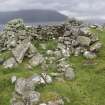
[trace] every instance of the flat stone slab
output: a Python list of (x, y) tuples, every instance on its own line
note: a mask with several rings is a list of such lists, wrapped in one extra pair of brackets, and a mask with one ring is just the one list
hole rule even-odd
[(17, 46), (17, 47), (12, 50), (13, 55), (18, 63), (22, 63), (23, 59), (25, 55), (25, 54), (29, 48), (30, 46), (30, 42), (25, 42), (23, 43), (22, 43), (18, 45)]

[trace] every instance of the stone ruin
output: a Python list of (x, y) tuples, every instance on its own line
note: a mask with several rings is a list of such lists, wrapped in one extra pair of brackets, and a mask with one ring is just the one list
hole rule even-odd
[[(32, 43), (32, 41), (37, 40), (47, 40), (54, 39), (58, 40), (58, 45), (55, 52), (53, 50), (53, 53), (59, 53), (58, 56), (61, 53), (62, 56), (68, 56), (73, 55), (77, 56), (81, 54), (85, 57), (88, 58), (92, 59), (92, 58), (96, 57), (96, 53), (101, 47), (102, 46), (101, 43), (100, 43), (97, 35), (90, 32), (88, 28), (75, 25), (69, 23), (65, 23), (57, 26), (58, 25), (53, 26), (55, 25), (49, 26), (50, 25), (42, 26), (26, 26), (21, 19), (16, 19), (9, 21), (5, 26), (2, 32), (0, 32), (0, 51), (9, 50), (12, 52), (13, 56), (13, 57), (9, 59), (3, 64), (5, 68), (9, 68), (14, 66), (18, 64), (16, 63), (22, 63), (23, 60), (26, 55), (31, 61), (29, 62), (33, 62), (33, 65), (37, 65), (37, 63), (33, 61), (37, 59), (38, 56), (39, 63), (43, 62), (44, 59), (42, 55), (39, 54), (36, 48)], [(12, 64), (9, 64), (10, 63)]]
[[(12, 103), (12, 105), (65, 105), (62, 99), (59, 104), (59, 100), (54, 104), (54, 102), (49, 102), (46, 104), (38, 104), (39, 102), (40, 97), (40, 93), (37, 92), (33, 90), (33, 86), (42, 83), (46, 84), (48, 82), (52, 82), (51, 76), (53, 77), (57, 77), (62, 76), (66, 79), (68, 80), (72, 80), (75, 78), (75, 74), (73, 69), (71, 65), (66, 62), (66, 59), (72, 55), (77, 56), (82, 55), (87, 59), (93, 59), (97, 56), (96, 53), (98, 52), (102, 45), (99, 40), (98, 36), (95, 34), (90, 32), (88, 27), (81, 26), (80, 24), (74, 24), (74, 23), (70, 21), (66, 23), (59, 25), (52, 25), (40, 26), (42, 25), (36, 26), (26, 26), (21, 19), (15, 19), (8, 22), (0, 33), (0, 52), (7, 51), (7, 50), (11, 51), (12, 55), (12, 57), (3, 62), (2, 61), (4, 68), (12, 68), (23, 62), (25, 57), (29, 58), (29, 62), (30, 68), (36, 66), (41, 65), (42, 69), (48, 69), (49, 64), (48, 66), (47, 61), (51, 64), (56, 63), (57, 71), (56, 73), (51, 73), (50, 76), (46, 74), (43, 77), (43, 74), (34, 76), (34, 79), (27, 79), (21, 78), (16, 80), (15, 88), (15, 92), (13, 96)], [(46, 52), (46, 56), (43, 55), (39, 53), (35, 45), (33, 45), (33, 41), (36, 41), (34, 40), (41, 41), (56, 40), (57, 42), (57, 47), (53, 50), (47, 50)], [(22, 101), (18, 101), (19, 98)], [(11, 81), (14, 81), (14, 77), (13, 80)], [(46, 78), (47, 75), (47, 80)]]

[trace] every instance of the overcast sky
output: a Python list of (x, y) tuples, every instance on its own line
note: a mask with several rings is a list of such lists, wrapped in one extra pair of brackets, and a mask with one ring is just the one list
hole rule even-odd
[(30, 9), (51, 9), (56, 10), (71, 17), (76, 17), (80, 19), (92, 18), (96, 18), (105, 19), (105, 0), (0, 0), (0, 11), (10, 11), (15, 10)]

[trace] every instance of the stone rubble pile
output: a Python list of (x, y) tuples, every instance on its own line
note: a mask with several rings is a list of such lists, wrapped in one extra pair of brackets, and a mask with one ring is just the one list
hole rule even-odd
[[(50, 25), (42, 26), (25, 26), (25, 25), (21, 19), (16, 19), (9, 21), (5, 26), (3, 31), (0, 34), (0, 51), (6, 50), (7, 49), (12, 50), (13, 55), (18, 63), (20, 63), (22, 62), (25, 55), (32, 57), (35, 53), (35, 49), (33, 45), (32, 46), (32, 41), (35, 40), (47, 40), (55, 38), (58, 39), (58, 45), (57, 50), (61, 50), (63, 55), (66, 57), (71, 56), (69, 55), (73, 54), (76, 56), (82, 54), (86, 56), (88, 54), (83, 54), (87, 51), (90, 53), (87, 53), (91, 56), (96, 54), (96, 50), (97, 52), (101, 47), (102, 46), (101, 43), (100, 43), (97, 35), (90, 32), (88, 28), (83, 27), (79, 26), (76, 22), (76, 26), (74, 23), (74, 21), (70, 21), (71, 23), (67, 22), (69, 23), (62, 24), (57, 26), (58, 25), (53, 26), (55, 25), (49, 26)], [(29, 48), (31, 50), (29, 51), (26, 53)], [(88, 58), (87, 56), (86, 58)], [(92, 58), (94, 58), (93, 56)]]
[[(48, 84), (52, 83), (52, 79), (51, 76), (50, 76), (45, 73), (41, 73), (40, 75), (34, 75), (28, 78), (18, 78), (17, 80), (16, 76), (13, 76), (12, 79), (12, 83), (16, 82), (15, 83), (15, 92), (13, 94), (13, 98), (11, 100), (11, 105), (41, 105), (40, 102), (40, 98), (41, 94), (40, 93), (35, 91), (37, 86), (43, 84), (45, 85)], [(47, 102), (49, 103), (44, 105), (64, 105), (64, 103), (62, 99), (58, 100), (52, 101)]]
[[(42, 84), (47, 84), (52, 83), (52, 78), (48, 75), (44, 73), (40, 74), (42, 75), (33, 75), (33, 76), (26, 79), (24, 78), (19, 78), (16, 80), (15, 78), (15, 83), (16, 81), (15, 86), (15, 91), (13, 95), (13, 99), (11, 101), (12, 105), (34, 105), (38, 104), (38, 103), (40, 100), (40, 93), (35, 91), (33, 90), (35, 90), (35, 86)], [(14, 79), (13, 77), (12, 79)], [(19, 104), (20, 103), (22, 104)]]
[[(77, 26), (73, 27), (75, 26), (68, 27), (68, 24), (65, 28), (65, 32), (64, 32), (63, 36), (58, 38), (58, 49), (60, 49), (64, 55), (69, 56), (72, 54), (75, 54), (73, 55), (77, 56), (81, 54), (83, 54), (84, 57), (92, 59), (91, 58), (97, 57), (96, 56), (96, 52), (100, 50), (98, 49), (100, 49), (102, 45), (99, 41), (98, 36), (92, 33), (90, 33), (89, 29), (86, 29), (82, 27), (82, 28), (78, 26), (77, 28)], [(90, 52), (86, 54), (85, 54), (86, 52)]]

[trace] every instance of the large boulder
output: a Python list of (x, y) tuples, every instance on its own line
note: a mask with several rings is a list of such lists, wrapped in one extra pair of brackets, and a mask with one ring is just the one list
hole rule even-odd
[(18, 45), (17, 46), (16, 48), (12, 49), (12, 51), (13, 55), (18, 63), (22, 63), (23, 59), (25, 55), (25, 54), (29, 48), (30, 46), (30, 42), (25, 41), (27, 42), (25, 42), (24, 40), (24, 42)]
[(64, 75), (65, 79), (69, 80), (73, 80), (75, 78), (75, 74), (73, 68), (69, 67), (65, 70)]
[(77, 39), (78, 43), (83, 46), (89, 46), (91, 42), (90, 38), (85, 36), (78, 36)]

